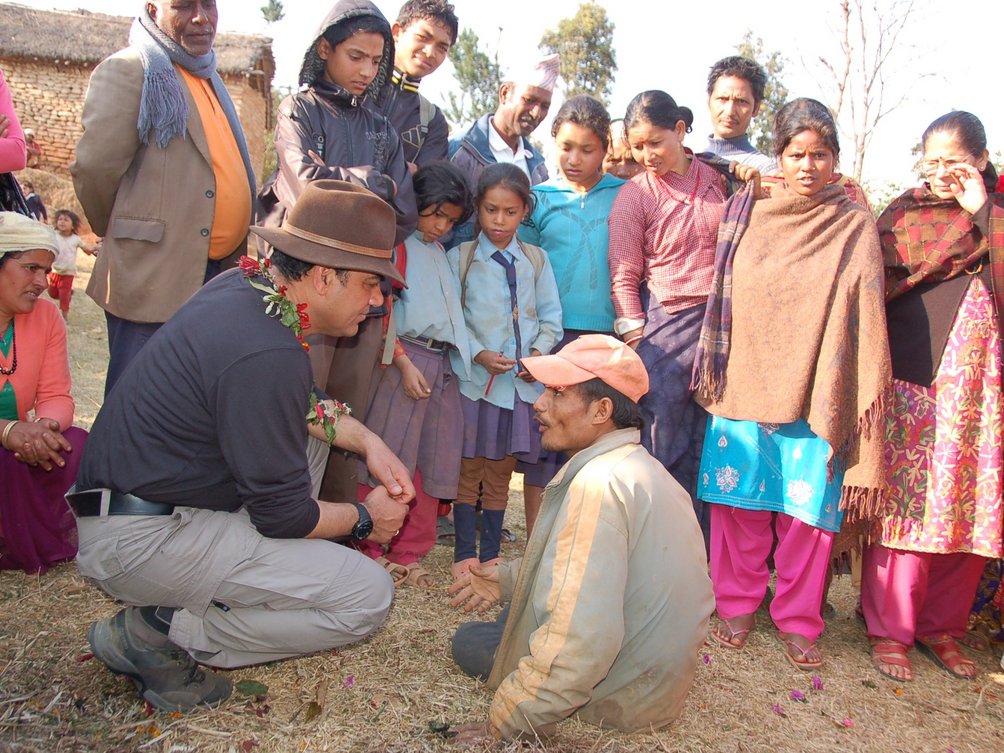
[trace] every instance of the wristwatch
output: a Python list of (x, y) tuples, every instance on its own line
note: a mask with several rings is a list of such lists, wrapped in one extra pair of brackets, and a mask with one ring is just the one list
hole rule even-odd
[(373, 529), (373, 523), (368, 511), (365, 506), (359, 503), (353, 503), (357, 510), (359, 515), (359, 519), (352, 529), (351, 534), (352, 540), (361, 541), (369, 537)]

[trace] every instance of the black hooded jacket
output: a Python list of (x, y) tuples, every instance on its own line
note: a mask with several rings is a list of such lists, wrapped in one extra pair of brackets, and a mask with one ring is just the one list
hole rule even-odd
[[(306, 52), (300, 74), (300, 83), (307, 88), (288, 97), (280, 104), (275, 132), (277, 169), (260, 191), (257, 221), (267, 226), (278, 226), (309, 182), (320, 179), (338, 179), (364, 186), (391, 203), (397, 214), (397, 243), (402, 242), (417, 226), (417, 209), (412, 182), (400, 140), (392, 125), (382, 116), (363, 106), (363, 98), (375, 95), (389, 78), (394, 58), (394, 48), (390, 25), (375, 5), (368, 0), (339, 0), (325, 17)], [(323, 78), (324, 64), (317, 51), (318, 41), (333, 27), (351, 22), (363, 16), (372, 16), (380, 21), (385, 42), (378, 74), (361, 98)]]

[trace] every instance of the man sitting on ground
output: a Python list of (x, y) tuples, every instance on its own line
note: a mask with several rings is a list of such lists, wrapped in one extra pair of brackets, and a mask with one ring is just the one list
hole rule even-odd
[[(91, 625), (88, 638), (96, 657), (114, 672), (131, 678), (146, 701), (165, 711), (217, 705), (228, 697), (231, 685), (224, 676), (199, 670), (197, 663), (227, 668), (298, 656), (355, 642), (378, 630), (389, 610), (394, 589), (387, 571), (361, 553), (324, 539), (349, 538), (386, 543), (399, 531), (414, 491), (406, 468), (373, 433), (312, 387), (311, 368), (302, 338), (303, 330), (336, 336), (353, 336), (371, 306), (381, 301), (380, 278), (402, 279), (390, 259), (395, 237), (395, 211), (368, 190), (338, 181), (320, 180), (307, 185), (280, 229), (250, 228), (275, 248), (265, 265), (244, 257), (240, 268), (223, 273), (195, 294), (150, 340), (138, 354), (98, 413), (70, 501), (78, 517), (80, 572), (112, 596), (132, 606)], [(371, 473), (382, 483), (361, 504), (320, 501), (316, 496), (330, 444), (365, 455)]]
[(635, 351), (608, 335), (583, 335), (553, 355), (525, 358), (524, 367), (548, 388), (534, 406), (544, 449), (569, 453), (571, 458), (545, 490), (542, 508), (522, 560), (479, 568), (453, 586), (453, 605), (483, 611), (499, 599), (510, 601), (496, 622), (466, 623), (453, 636), (453, 657), (465, 673), (485, 680), (495, 691), (487, 722), (460, 726), (458, 740), (468, 745), (484, 737), (508, 738), (549, 735), (558, 721), (576, 713), (585, 721), (628, 731), (656, 729), (677, 719), (694, 678), (699, 648), (704, 641), (714, 604), (702, 537), (688, 494), (640, 444), (638, 399), (648, 391), (648, 375)]

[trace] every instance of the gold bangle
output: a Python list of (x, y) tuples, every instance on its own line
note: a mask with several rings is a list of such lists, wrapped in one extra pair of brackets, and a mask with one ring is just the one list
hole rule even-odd
[(16, 424), (21, 422), (18, 420), (13, 420), (8, 422), (3, 431), (0, 435), (0, 446), (1, 446), (7, 449), (7, 443), (8, 437), (11, 431)]

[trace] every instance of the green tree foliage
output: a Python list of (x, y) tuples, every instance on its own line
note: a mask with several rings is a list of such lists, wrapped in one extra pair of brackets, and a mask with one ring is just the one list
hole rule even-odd
[(764, 98), (759, 113), (751, 122), (748, 134), (753, 145), (760, 151), (766, 154), (773, 154), (772, 127), (776, 113), (787, 100), (789, 93), (781, 79), (785, 61), (778, 51), (766, 52), (761, 38), (753, 36), (753, 32), (748, 30), (736, 49), (739, 55), (756, 61), (763, 67), (767, 75)]
[(556, 28), (546, 32), (541, 39), (540, 48), (549, 53), (557, 53), (560, 57), (560, 74), (564, 82), (566, 96), (589, 94), (608, 104), (617, 67), (613, 41), (614, 25), (610, 21), (604, 8), (596, 3), (587, 2), (581, 4), (575, 16), (561, 20)]
[(260, 8), (263, 16), (267, 23), (271, 24), (281, 20), (284, 16), (284, 8), (281, 0), (268, 0), (267, 4)]
[(457, 82), (456, 90), (448, 93), (449, 104), (444, 110), (444, 114), (451, 124), (457, 125), (472, 122), (485, 113), (494, 111), (498, 103), (498, 92), (501, 81), (501, 71), (496, 56), (490, 56), (481, 49), (480, 40), (475, 32), (468, 28), (461, 31), (456, 43), (450, 48), (449, 57), (454, 67), (454, 76)]

